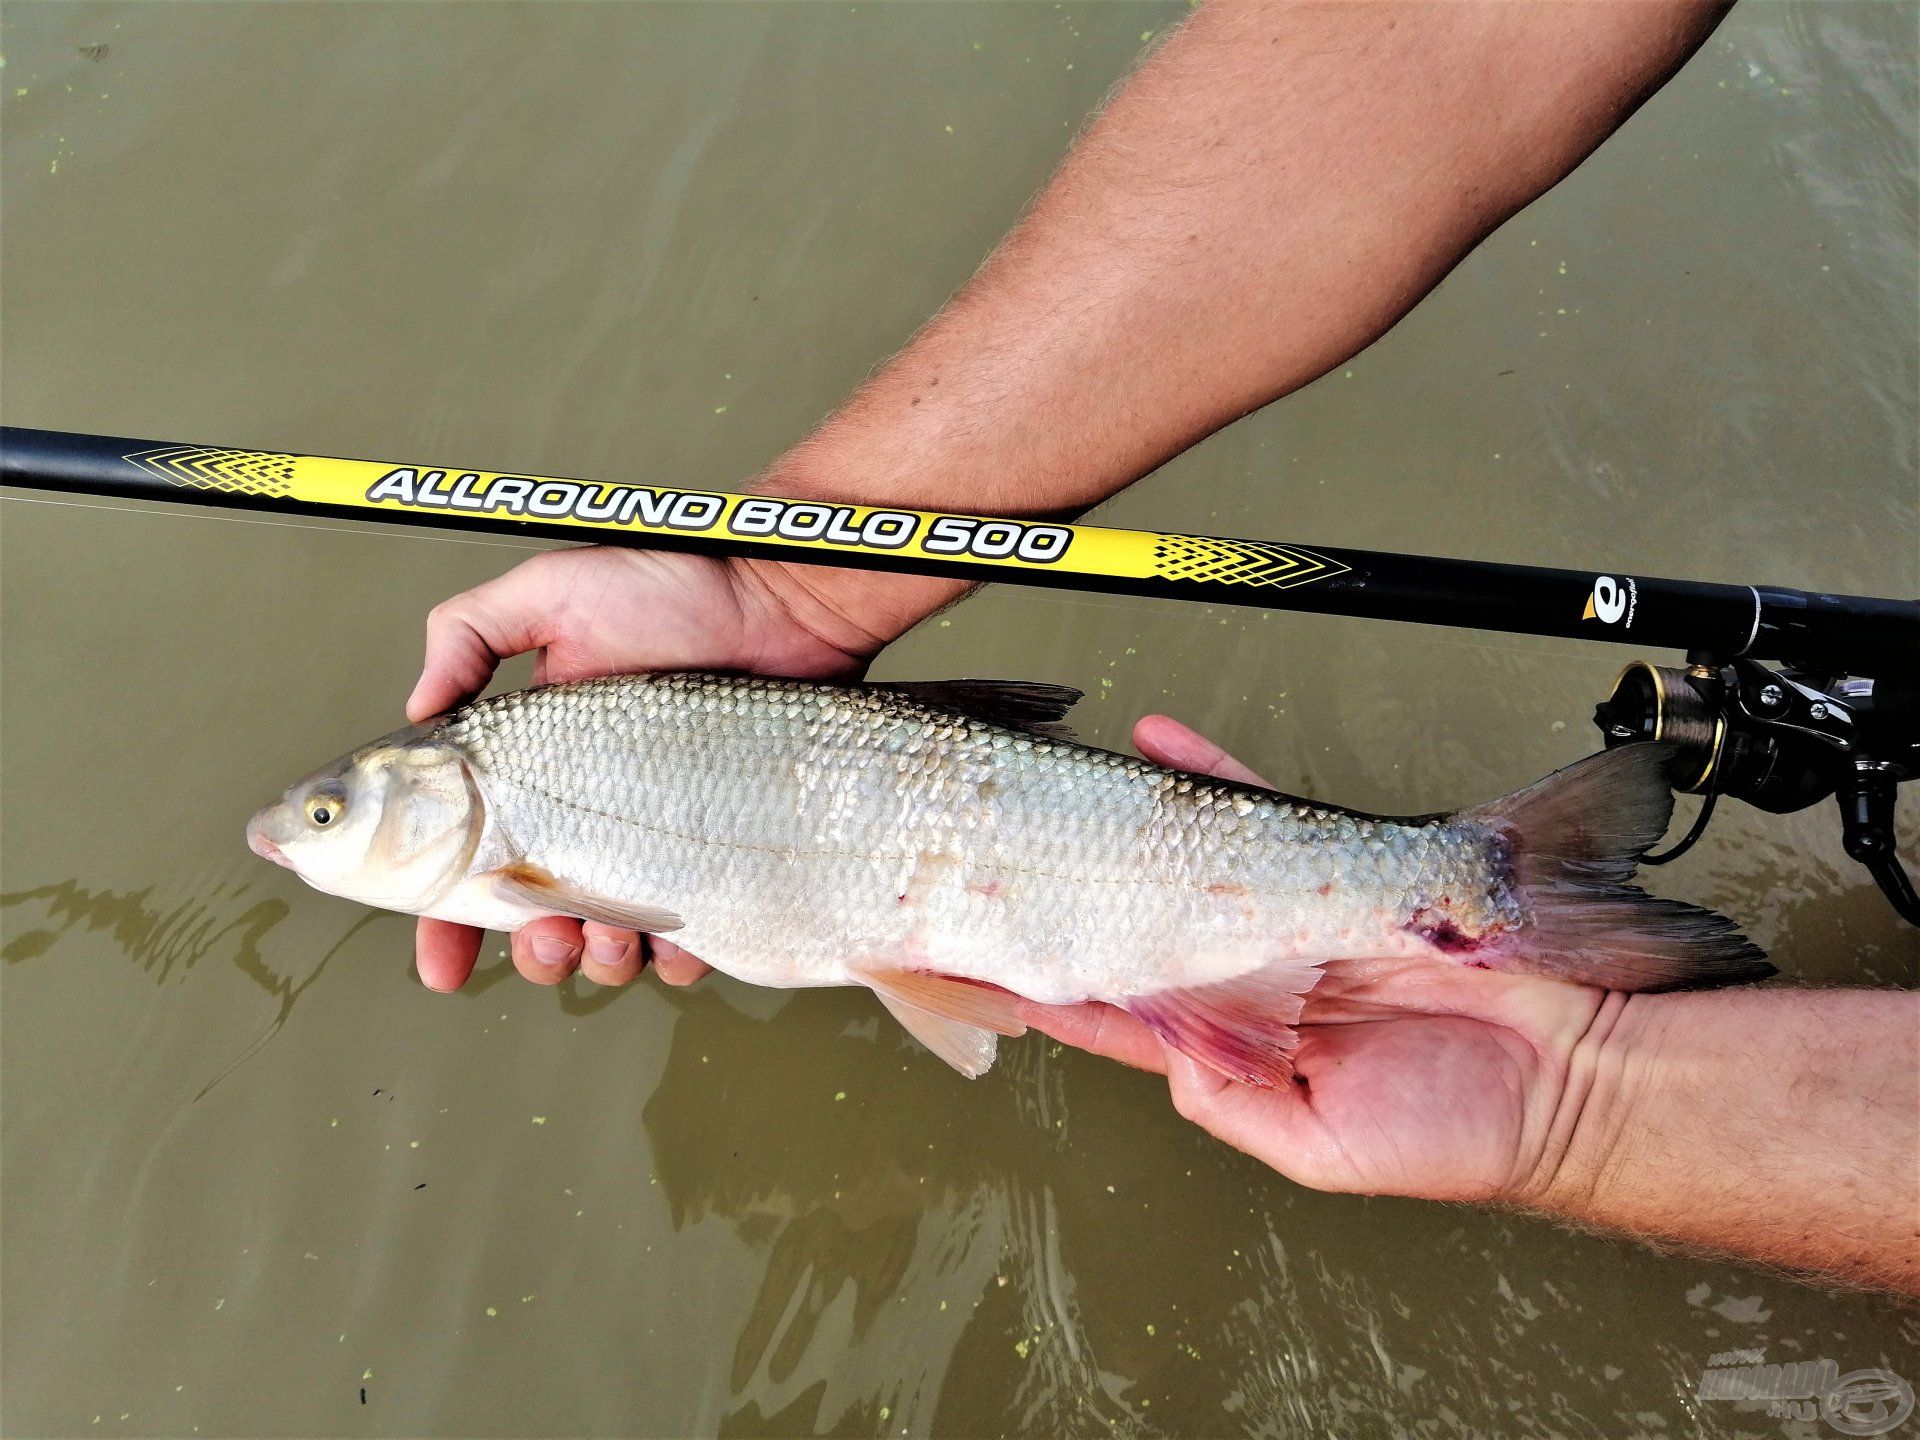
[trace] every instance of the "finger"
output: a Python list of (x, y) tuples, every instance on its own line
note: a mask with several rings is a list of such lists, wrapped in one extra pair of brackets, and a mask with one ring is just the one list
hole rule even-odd
[(650, 941), (651, 965), (663, 982), (677, 986), (690, 985), (712, 971), (710, 967), (696, 957), (672, 943), (653, 937)]
[(441, 992), (453, 992), (465, 983), (475, 967), (483, 936), (481, 931), (469, 926), (423, 917), (418, 920), (416, 927), (416, 967), (423, 983), (429, 989)]
[(1212, 1117), (1225, 1091), (1233, 1083), (1217, 1072), (1168, 1046), (1166, 1070), (1170, 1093), (1177, 1111), (1185, 1118), (1204, 1125), (1207, 1119)]
[(536, 984), (549, 985), (558, 984), (572, 974), (579, 964), (583, 946), (581, 925), (578, 920), (560, 916), (544, 916), (529, 922), (513, 935), (511, 947), (513, 963), (522, 976)]
[(1206, 775), (1232, 782), (1265, 786), (1269, 783), (1251, 769), (1229, 755), (1222, 747), (1180, 722), (1164, 715), (1148, 715), (1135, 724), (1133, 735), (1135, 745), (1146, 758), (1166, 767)]
[(1018, 1008), (1022, 1019), (1033, 1028), (1071, 1046), (1145, 1070), (1163, 1074), (1167, 1066), (1163, 1049), (1151, 1030), (1136, 1018), (1112, 1005), (1096, 1002), (1075, 1005), (1049, 1006), (1023, 1001)]
[(1299, 1086), (1292, 1084), (1268, 1088), (1231, 1081), (1189, 1057), (1168, 1048), (1167, 1067), (1170, 1095), (1177, 1112), (1224, 1142), (1290, 1175), (1288, 1160), (1297, 1158), (1298, 1147), (1292, 1140), (1307, 1103)]
[(582, 926), (584, 949), (580, 962), (580, 974), (597, 985), (608, 986), (625, 985), (638, 974), (642, 963), (642, 948), (639, 936), (633, 932), (589, 921)]
[(410, 720), (428, 719), (481, 692), (499, 661), (546, 643), (556, 614), (558, 591), (547, 556), (542, 556), (435, 606), (427, 618), (424, 667), (405, 709)]

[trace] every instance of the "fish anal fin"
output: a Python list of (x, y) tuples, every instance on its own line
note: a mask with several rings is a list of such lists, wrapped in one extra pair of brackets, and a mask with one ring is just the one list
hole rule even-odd
[(520, 861), (491, 872), (491, 887), (501, 899), (536, 909), (645, 933), (663, 933), (683, 928), (682, 918), (660, 907), (614, 900), (599, 896), (557, 878), (537, 865)]
[(1083, 697), (1083, 691), (1070, 687), (1027, 681), (966, 679), (942, 681), (891, 682), (874, 688), (890, 690), (930, 706), (956, 711), (994, 724), (1054, 738), (1071, 738), (1071, 729), (1062, 723), (1067, 712)]
[(1269, 1089), (1291, 1082), (1303, 997), (1321, 975), (1317, 961), (1283, 960), (1230, 980), (1154, 992), (1126, 1000), (1123, 1007), (1172, 1047), (1230, 1079)]
[(907, 1003), (883, 991), (875, 991), (886, 1008), (910, 1034), (931, 1052), (969, 1079), (978, 1078), (990, 1069), (996, 1056), (998, 1037), (994, 1031), (961, 1022)]
[(1027, 1027), (1019, 1015), (1019, 998), (1000, 988), (941, 974), (895, 968), (857, 968), (858, 977), (873, 988), (883, 1000), (900, 1002), (931, 1014), (1010, 1037), (1024, 1035)]

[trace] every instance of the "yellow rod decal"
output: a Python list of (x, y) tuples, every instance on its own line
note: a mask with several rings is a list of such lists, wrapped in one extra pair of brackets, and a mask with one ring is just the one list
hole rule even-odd
[(1288, 589), (1345, 574), (1348, 565), (1294, 545), (752, 495), (195, 446), (171, 445), (130, 452), (123, 458), (170, 485), (242, 497), (498, 525), (578, 530), (581, 541), (654, 539), (669, 543), (696, 538), (832, 555), (883, 557), (898, 563), (960, 564), (1120, 579), (1154, 579)]

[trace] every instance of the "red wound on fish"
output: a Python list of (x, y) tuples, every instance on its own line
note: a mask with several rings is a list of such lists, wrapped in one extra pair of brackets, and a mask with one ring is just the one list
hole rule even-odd
[(1267, 1089), (1291, 1082), (1303, 997), (1322, 973), (1312, 961), (1279, 961), (1242, 977), (1207, 985), (1172, 989), (1129, 999), (1124, 1007), (1169, 1045), (1228, 1078)]
[(1415, 913), (1411, 923), (1404, 928), (1444, 953), (1453, 956), (1467, 956), (1480, 947), (1486, 937), (1469, 934), (1462, 930), (1454, 918), (1442, 908), (1423, 907)]

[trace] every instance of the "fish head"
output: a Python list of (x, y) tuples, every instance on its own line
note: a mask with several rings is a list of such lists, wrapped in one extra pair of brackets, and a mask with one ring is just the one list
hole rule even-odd
[(248, 845), (259, 855), (292, 870), (314, 888), (380, 908), (419, 913), (463, 877), (484, 830), (485, 806), (462, 753), (436, 736), (433, 722), (374, 740), (294, 783), (281, 798), (258, 811), (246, 825)]

